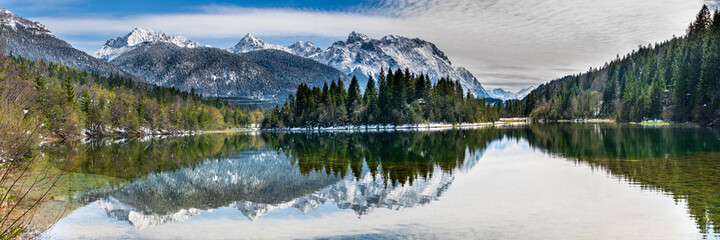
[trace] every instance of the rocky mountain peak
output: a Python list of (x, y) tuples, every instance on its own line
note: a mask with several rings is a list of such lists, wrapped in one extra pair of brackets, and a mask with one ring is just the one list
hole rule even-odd
[(245, 42), (254, 43), (264, 44), (265, 42), (262, 40), (256, 37), (251, 33), (247, 33), (246, 36), (241, 39), (241, 42)]
[(460, 81), (465, 89), (478, 97), (487, 97), (487, 93), (478, 80), (466, 69), (454, 66), (445, 54), (432, 43), (418, 38), (411, 38), (395, 35), (388, 35), (380, 39), (371, 39), (367, 35), (353, 31), (348, 36), (347, 41), (337, 41), (324, 50), (317, 47), (311, 42), (299, 41), (287, 47), (269, 44), (249, 34), (235, 46), (227, 50), (234, 53), (242, 53), (259, 50), (268, 49), (282, 50), (298, 56), (309, 58), (339, 70), (350, 76), (356, 75), (360, 80), (363, 87), (370, 76), (377, 77), (381, 69), (403, 69), (408, 68), (418, 73), (424, 73), (430, 77), (431, 81), (436, 81), (442, 77), (449, 76), (453, 79)]
[(365, 42), (370, 40), (370, 39), (367, 35), (353, 31), (349, 34), (349, 35), (346, 41), (348, 44), (356, 42)]
[(28, 20), (19, 16), (5, 8), (0, 7), (0, 24), (13, 30), (14, 31), (18, 30), (18, 28), (22, 28), (27, 31), (34, 34), (41, 35), (48, 35), (54, 37), (54, 36), (48, 28), (41, 23)]
[(91, 55), (106, 61), (110, 61), (126, 52), (130, 51), (140, 45), (150, 43), (170, 43), (179, 47), (190, 48), (200, 47), (200, 44), (182, 36), (175, 36), (162, 32), (155, 31), (148, 29), (136, 27), (130, 32), (124, 36), (108, 40), (104, 45)]
[(246, 36), (241, 39), (237, 44), (227, 50), (233, 53), (244, 53), (258, 50), (271, 49), (284, 51), (291, 52), (287, 47), (279, 45), (269, 44), (262, 40), (256, 37), (249, 32)]
[(289, 46), (288, 47), (293, 54), (304, 57), (309, 57), (315, 54), (322, 52), (321, 48), (315, 46), (313, 42), (309, 41), (306, 42), (300, 41), (297, 42)]

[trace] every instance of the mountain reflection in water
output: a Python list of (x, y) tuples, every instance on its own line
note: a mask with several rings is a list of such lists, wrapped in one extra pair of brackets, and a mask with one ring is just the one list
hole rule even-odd
[[(238, 138), (267, 143), (263, 146), (250, 148), (227, 148), (232, 150), (241, 149), (237, 154), (228, 156), (224, 153), (211, 153), (220, 157), (212, 158), (184, 167), (158, 173), (152, 172), (94, 202), (107, 212), (108, 216), (127, 221), (140, 229), (169, 222), (185, 220), (204, 211), (225, 207), (235, 208), (253, 222), (274, 209), (296, 208), (304, 212), (311, 211), (327, 201), (332, 201), (341, 209), (351, 209), (359, 215), (367, 214), (375, 208), (400, 209), (425, 204), (437, 199), (453, 180), (452, 172), (472, 168), (479, 158), (479, 151), (467, 145), (476, 142), (481, 135), (466, 136), (461, 130), (434, 133), (400, 132), (396, 133), (276, 134), (224, 136), (225, 140), (190, 140), (191, 144), (149, 143), (156, 149), (158, 144), (193, 146), (206, 146), (208, 142), (236, 143)], [(97, 169), (86, 167), (80, 169), (89, 172), (111, 172), (111, 169)], [(162, 162), (191, 163), (195, 161), (163, 159)], [(116, 156), (110, 153), (97, 153), (90, 150), (90, 156)], [(101, 166), (127, 169), (115, 162)], [(457, 146), (448, 145), (447, 139), (457, 139)], [(136, 166), (137, 162), (130, 160), (126, 164)], [(93, 166), (82, 161), (80, 166)], [(136, 156), (147, 152), (139, 151)], [(168, 163), (157, 166), (167, 167)], [(155, 156), (167, 156), (162, 153)], [(173, 153), (180, 156), (184, 153)]]
[[(74, 192), (71, 198), (102, 210), (107, 216), (130, 224), (140, 230), (187, 220), (216, 210), (225, 213), (230, 210), (254, 222), (276, 211), (295, 209), (307, 215), (329, 204), (340, 210), (352, 210), (358, 218), (369, 214), (378, 209), (399, 210), (434, 204), (451, 188), (458, 175), (477, 167), (489, 145), (500, 143), (512, 145), (527, 143), (532, 149), (610, 174), (633, 185), (670, 195), (676, 202), (686, 202), (688, 211), (701, 235), (712, 236), (720, 230), (716, 225), (720, 218), (720, 135), (715, 131), (698, 128), (650, 128), (628, 125), (602, 124), (541, 124), (515, 127), (426, 132), (322, 133), (264, 133), (257, 135), (204, 135), (143, 141), (135, 140), (117, 143), (97, 142), (84, 145), (84, 149), (60, 147), (48, 153), (58, 159), (55, 164), (77, 164), (76, 172), (127, 179), (126, 183), (111, 189), (87, 189)], [(512, 165), (498, 169), (496, 177), (514, 175), (520, 181), (526, 176)], [(510, 183), (497, 182), (498, 187)]]

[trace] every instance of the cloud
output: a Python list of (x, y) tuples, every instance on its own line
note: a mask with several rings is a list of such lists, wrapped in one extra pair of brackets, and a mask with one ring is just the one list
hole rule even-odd
[[(671, 38), (673, 34), (681, 35), (701, 6), (702, 1), (674, 0), (637, 0), (633, 1), (619, 0), (587, 1), (563, 0), (459, 0), (439, 1), (417, 0), (398, 0), (385, 3), (388, 8), (392, 8), (419, 28), (407, 28), (406, 35), (419, 36), (435, 43), (449, 55), (455, 64), (466, 67), (486, 84), (507, 85), (531, 81), (547, 81), (569, 74), (585, 71), (591, 67), (599, 67), (619, 54), (627, 53), (638, 46)], [(528, 70), (502, 69), (493, 66), (516, 66), (528, 68)]]
[(507, 86), (514, 90), (522, 88), (521, 84), (534, 85), (593, 67), (599, 67), (619, 54), (625, 54), (640, 45), (663, 41), (675, 35), (682, 35), (703, 2), (699, 0), (614, 0), (592, 1), (560, 0), (387, 0), (374, 2), (343, 11), (325, 11), (313, 9), (290, 9), (276, 8), (266, 9), (213, 5), (199, 7), (196, 13), (140, 15), (115, 18), (108, 17), (68, 18), (34, 18), (50, 27), (57, 35), (121, 35), (136, 27), (144, 27), (194, 38), (240, 38), (250, 31), (259, 36), (316, 36), (342, 39), (351, 31), (359, 31), (376, 38), (389, 34), (417, 37), (433, 42), (448, 55), (455, 65), (467, 68), (486, 85)]
[(130, 16), (119, 18), (104, 18), (100, 17), (86, 18), (37, 18), (33, 19), (44, 23), (56, 33), (73, 35), (88, 34), (126, 33), (135, 27), (144, 27), (189, 37), (222, 38), (241, 37), (250, 31), (256, 35), (271, 36), (315, 35), (325, 37), (334, 37), (345, 36), (351, 31), (356, 30), (371, 33), (376, 33), (377, 26), (393, 26), (397, 19), (389, 17), (375, 16), (366, 16), (358, 13), (334, 12), (314, 10), (272, 9), (246, 8), (221, 6), (207, 6), (201, 8), (204, 12), (196, 13), (169, 14)]

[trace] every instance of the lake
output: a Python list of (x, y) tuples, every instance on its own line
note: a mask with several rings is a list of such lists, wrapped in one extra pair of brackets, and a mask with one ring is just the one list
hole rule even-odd
[(656, 127), (622, 124), (589, 124), (565, 123), (427, 131), (294, 133), (208, 134), (194, 136), (138, 139), (106, 139), (49, 147), (44, 153), (52, 167), (70, 169), (38, 212), (56, 224), (42, 235), (52, 239), (308, 239), (323, 238), (356, 239), (420, 238), (439, 239), (681, 239), (720, 238), (720, 132), (711, 129), (667, 126)]

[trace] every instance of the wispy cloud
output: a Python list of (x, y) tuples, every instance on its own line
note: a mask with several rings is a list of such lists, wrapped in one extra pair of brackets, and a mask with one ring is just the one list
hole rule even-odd
[(59, 34), (93, 34), (124, 33), (135, 27), (145, 27), (190, 37), (220, 38), (241, 37), (250, 32), (258, 35), (271, 36), (315, 35), (326, 37), (346, 36), (349, 31), (358, 30), (371, 34), (380, 33), (377, 29), (393, 29), (397, 24), (398, 19), (389, 17), (375, 16), (368, 16), (358, 13), (335, 12), (314, 10), (246, 8), (225, 6), (207, 6), (202, 8), (202, 12), (196, 13), (148, 15), (132, 16), (117, 18), (104, 18), (100, 17), (86, 18), (39, 18), (33, 19), (44, 23)]
[[(671, 38), (673, 34), (681, 35), (700, 7), (702, 1), (674, 0), (638, 0), (634, 1), (618, 0), (588, 1), (562, 0), (525, 0), (521, 1), (499, 0), (460, 0), (440, 1), (418, 0), (393, 0), (385, 4), (390, 8), (394, 8), (419, 28), (408, 28), (404, 34), (423, 37), (434, 42), (450, 56), (456, 64), (465, 66), (477, 75), (484, 76), (481, 81), (488, 84), (507, 85), (512, 82), (534, 81), (538, 78), (546, 81), (568, 74), (584, 71), (591, 67), (598, 67), (618, 54), (627, 53), (638, 46)], [(492, 67), (497, 66), (521, 66), (530, 69), (526, 71)]]
[(522, 88), (522, 84), (533, 85), (566, 75), (601, 66), (617, 54), (627, 53), (638, 46), (671, 38), (673, 34), (681, 35), (704, 1), (698, 0), (615, 0), (593, 1), (559, 0), (388, 0), (378, 1), (345, 11), (325, 11), (313, 9), (264, 9), (217, 5), (201, 6), (195, 13), (143, 15), (114, 18), (94, 17), (82, 18), (38, 18), (58, 35), (121, 35), (136, 27), (144, 27), (194, 38), (239, 38), (250, 32), (260, 36), (314, 36), (343, 38), (350, 31), (359, 31), (375, 37), (391, 34), (422, 38), (435, 43), (446, 52), (456, 66), (465, 66), (486, 85), (507, 86), (514, 90)]

